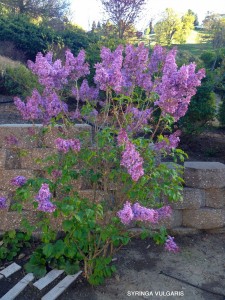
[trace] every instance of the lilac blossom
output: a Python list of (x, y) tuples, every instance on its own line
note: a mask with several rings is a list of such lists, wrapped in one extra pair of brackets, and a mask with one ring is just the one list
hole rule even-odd
[(170, 206), (163, 206), (162, 208), (158, 209), (151, 209), (140, 205), (138, 202), (132, 205), (131, 204), (131, 203), (127, 201), (124, 205), (123, 209), (118, 212), (117, 214), (121, 220), (122, 223), (127, 225), (128, 224), (132, 221), (136, 221), (149, 222), (154, 224), (159, 222), (159, 221), (168, 217), (171, 217), (172, 210)]
[(159, 72), (164, 63), (166, 56), (166, 49), (159, 45), (156, 45), (153, 50), (153, 53), (151, 55), (148, 67), (149, 69), (150, 74), (154, 75), (152, 74)]
[(159, 221), (166, 218), (170, 218), (172, 214), (172, 209), (171, 207), (167, 205), (168, 206), (164, 206), (158, 209), (157, 208), (158, 217)]
[(77, 81), (78, 79), (87, 75), (90, 73), (88, 63), (85, 63), (85, 51), (83, 50), (80, 51), (77, 57), (74, 57), (71, 51), (69, 50), (67, 50), (65, 56), (66, 56), (65, 69), (69, 75), (70, 77), (70, 79)]
[(149, 92), (152, 88), (152, 83), (151, 78), (147, 72), (149, 56), (149, 52), (148, 48), (144, 46), (144, 43), (140, 43), (137, 48), (132, 45), (127, 45), (125, 49), (125, 55), (122, 72), (124, 81), (124, 87), (130, 90), (130, 93), (134, 88), (135, 86), (139, 86), (143, 88)]
[(124, 205), (123, 209), (118, 212), (117, 214), (123, 224), (127, 225), (132, 221), (134, 216), (131, 206), (131, 204), (127, 201)]
[(51, 213), (55, 211), (56, 207), (52, 202), (48, 201), (40, 201), (37, 209), (40, 211)]
[(21, 100), (20, 98), (16, 97), (14, 98), (14, 102), (17, 108), (20, 112), (24, 120), (32, 120), (43, 119), (43, 112), (41, 108), (45, 107), (44, 106), (44, 100), (37, 90), (35, 89), (34, 89), (31, 97), (28, 97), (26, 103)]
[(179, 247), (177, 245), (174, 241), (174, 237), (168, 236), (168, 237), (165, 244), (165, 250), (176, 253), (180, 251)]
[(47, 95), (45, 104), (46, 108), (46, 112), (45, 117), (47, 120), (52, 118), (58, 116), (61, 112), (66, 113), (68, 112), (68, 108), (67, 104), (61, 101), (58, 96), (55, 92), (50, 93), (52, 94)]
[(55, 141), (56, 148), (60, 151), (67, 153), (70, 149), (75, 152), (79, 152), (80, 150), (80, 141), (77, 139), (67, 139), (57, 138)]
[(39, 191), (37, 197), (36, 195), (36, 199), (38, 203), (38, 207), (37, 209), (44, 212), (48, 212), (51, 213), (55, 211), (56, 207), (50, 200), (52, 196), (52, 195), (49, 189), (49, 185), (45, 183), (43, 183)]
[(17, 176), (15, 177), (11, 180), (11, 182), (12, 184), (19, 187), (23, 186), (27, 181), (26, 177), (22, 176)]
[(138, 181), (140, 177), (142, 177), (144, 174), (143, 163), (143, 159), (140, 155), (138, 151), (136, 150), (134, 145), (129, 141), (126, 143), (126, 147), (122, 154), (122, 159), (120, 165), (125, 167), (126, 169), (127, 167), (128, 172), (131, 176), (133, 181)]
[(121, 71), (123, 60), (123, 46), (119, 45), (117, 48), (114, 52), (111, 52), (109, 48), (103, 47), (101, 51), (101, 56), (102, 62), (95, 65), (96, 71), (94, 78), (96, 84), (99, 84), (100, 88), (100, 89), (105, 91), (109, 88), (112, 88), (115, 92), (120, 93), (123, 85), (123, 77)]
[(58, 116), (61, 112), (63, 113), (67, 113), (68, 109), (67, 104), (61, 101), (58, 96), (55, 92), (41, 96), (37, 90), (32, 91), (32, 96), (27, 98), (26, 103), (21, 100), (20, 98), (16, 97), (14, 98), (14, 102), (17, 108), (20, 112), (24, 120), (41, 120), (45, 123), (48, 123), (52, 117), (54, 117)]
[(169, 115), (173, 116), (175, 121), (178, 121), (181, 117), (185, 115), (192, 96), (196, 93), (196, 87), (201, 85), (201, 80), (205, 75), (204, 69), (199, 70), (196, 74), (195, 72), (196, 64), (192, 63), (186, 66), (182, 66), (179, 71), (175, 59), (177, 50), (173, 49), (167, 54), (163, 68), (161, 81), (156, 84), (155, 89), (159, 96), (159, 100), (155, 101), (155, 105), (159, 106), (162, 111), (163, 115), (169, 114)]
[(153, 209), (150, 209), (142, 206), (138, 203), (136, 203), (132, 206), (132, 210), (134, 215), (133, 220), (136, 221), (144, 221), (153, 223), (157, 223), (158, 221), (158, 214), (157, 210)]
[(4, 197), (0, 197), (0, 209), (4, 209), (7, 208), (6, 201), (8, 200)]
[(35, 74), (38, 75), (39, 83), (43, 85), (47, 90), (57, 89), (58, 90), (62, 88), (64, 83), (65, 85), (67, 82), (67, 78), (69, 74), (69, 70), (68, 70), (62, 66), (62, 64), (61, 60), (56, 60), (54, 63), (52, 59), (53, 58), (53, 54), (52, 52), (48, 52), (45, 56), (42, 53), (38, 53), (34, 64), (32, 61), (28, 61), (28, 66), (31, 71)]
[(180, 140), (179, 136), (181, 133), (181, 131), (179, 129), (172, 134), (168, 136), (165, 136), (163, 140), (159, 142), (155, 143), (154, 147), (156, 151), (164, 150), (168, 152), (172, 149), (175, 149), (177, 147)]
[(99, 93), (99, 88), (89, 87), (88, 82), (85, 78), (82, 83), (79, 90), (78, 91), (75, 87), (72, 91), (72, 94), (77, 98), (84, 102), (87, 101), (92, 101), (97, 100)]

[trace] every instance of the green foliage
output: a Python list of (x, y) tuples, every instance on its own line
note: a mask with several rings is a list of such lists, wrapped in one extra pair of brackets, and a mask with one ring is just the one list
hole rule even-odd
[(161, 245), (165, 244), (167, 237), (167, 232), (166, 228), (162, 227), (161, 227), (159, 232), (157, 232), (153, 234), (153, 238), (154, 242), (158, 245)]
[(0, 41), (9, 41), (13, 42), (18, 49), (23, 51), (27, 59), (31, 59), (34, 60), (38, 52), (45, 52), (51, 49), (54, 44), (58, 44), (58, 45), (62, 44), (62, 40), (60, 36), (58, 36), (54, 31), (49, 28), (44, 27), (33, 24), (30, 21), (28, 17), (21, 15), (23, 16), (6, 16), (0, 17), (0, 25), (1, 29), (0, 34)]
[(31, 246), (30, 245), (30, 235), (26, 233), (20, 232), (16, 232), (15, 230), (11, 230), (4, 233), (4, 234), (0, 241), (0, 261), (5, 260), (12, 261), (14, 257), (16, 257), (21, 250), (22, 248)]
[(39, 88), (40, 90), (40, 86), (38, 83), (37, 77), (28, 69), (23, 65), (18, 65), (20, 66), (6, 68), (5, 72), (4, 73), (2, 87), (7, 95), (18, 95), (24, 97), (25, 97), (31, 94), (31, 93), (34, 88)]
[(209, 51), (204, 51), (201, 55), (200, 57), (202, 61), (203, 61), (205, 66), (207, 69), (211, 69), (213, 65), (215, 60), (216, 60), (216, 53), (213, 51), (207, 50)]
[(41, 0), (43, 1), (37, 0), (28, 0), (24, 1), (18, 0), (2, 0), (1, 5), (8, 11), (13, 14), (24, 14), (29, 15), (34, 17), (43, 16), (41, 17), (56, 18), (62, 18), (66, 13), (69, 7), (69, 2), (66, 0)]
[(222, 126), (224, 126), (225, 124), (225, 102), (223, 99), (219, 107), (218, 118), (219, 121)]
[(64, 45), (66, 45), (76, 56), (81, 48), (86, 49), (89, 45), (90, 41), (88, 36), (85, 32), (85, 31), (76, 26), (68, 25), (67, 25), (65, 29), (61, 32), (59, 33), (63, 41)]
[(208, 76), (202, 81), (202, 85), (197, 89), (196, 95), (192, 97), (188, 110), (187, 114), (179, 120), (179, 125), (182, 129), (184, 133), (191, 134), (200, 133), (198, 132), (202, 131), (207, 122), (212, 121), (216, 115), (216, 109), (214, 89), (214, 84), (210, 77), (209, 73)]

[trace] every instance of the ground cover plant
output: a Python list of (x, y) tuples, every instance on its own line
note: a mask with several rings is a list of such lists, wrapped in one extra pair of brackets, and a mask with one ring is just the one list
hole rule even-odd
[[(39, 221), (34, 227), (24, 218), (23, 225), (28, 235), (38, 229), (41, 233), (41, 243), (26, 266), (27, 271), (32, 271), (38, 276), (43, 276), (49, 267), (63, 269), (68, 273), (73, 273), (82, 267), (85, 276), (91, 284), (100, 284), (115, 271), (115, 267), (111, 264), (114, 253), (122, 246), (127, 244), (134, 235), (128, 228), (137, 224), (143, 229), (142, 238), (151, 234), (156, 243), (165, 245), (165, 249), (174, 252), (180, 251), (173, 238), (167, 235), (165, 228), (155, 233), (154, 228), (160, 225), (163, 220), (170, 217), (172, 212), (169, 202), (181, 200), (182, 185), (181, 168), (161, 163), (158, 156), (171, 156), (175, 161), (184, 159), (185, 153), (177, 148), (180, 134), (174, 125), (186, 112), (191, 99), (205, 74), (204, 70), (195, 71), (196, 67), (194, 63), (178, 68), (175, 61), (176, 49), (168, 51), (160, 46), (156, 46), (150, 57), (149, 50), (141, 44), (137, 47), (130, 45), (117, 47), (114, 52), (103, 46), (100, 56), (102, 61), (95, 65), (94, 86), (90, 86), (85, 78), (89, 73), (89, 67), (85, 60), (85, 52), (81, 51), (76, 57), (67, 49), (64, 63), (60, 60), (53, 61), (53, 54), (49, 52), (45, 56), (39, 52), (35, 62), (28, 62), (29, 69), (38, 76), (39, 83), (43, 86), (42, 92), (35, 89), (25, 102), (17, 97), (15, 103), (24, 120), (43, 121), (44, 131), (57, 130), (58, 135), (55, 141), (56, 153), (47, 159), (46, 176), (29, 179), (19, 176), (12, 179), (12, 184), (17, 186), (15, 210), (21, 211), (25, 202), (32, 202), (39, 215)], [(75, 121), (91, 124), (95, 133), (92, 145), (86, 143), (84, 136), (69, 137), (69, 132)], [(95, 200), (91, 201), (83, 196), (76, 186), (78, 180), (84, 180), (94, 192)], [(64, 99), (65, 90), (73, 95), (76, 106), (76, 110), (70, 111)], [(7, 199), (1, 197), (0, 205), (3, 210), (7, 205)], [(96, 196), (99, 190), (104, 191), (104, 198), (99, 201)]]

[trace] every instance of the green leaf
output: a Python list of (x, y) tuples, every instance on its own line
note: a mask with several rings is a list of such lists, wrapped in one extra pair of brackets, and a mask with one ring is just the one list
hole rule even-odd
[(8, 231), (8, 236), (12, 239), (16, 237), (16, 231), (14, 230), (10, 230), (12, 231)]
[(72, 262), (71, 262), (67, 260), (65, 266), (64, 271), (65, 269), (66, 274), (72, 275), (78, 272), (80, 268), (79, 266), (79, 262), (78, 261)]
[(65, 231), (70, 231), (74, 225), (74, 222), (71, 220), (67, 220), (63, 221), (63, 225), (62, 223), (63, 229)]
[(53, 251), (52, 256), (53, 254), (56, 259), (57, 259), (64, 254), (65, 247), (66, 247), (63, 241), (62, 240), (58, 240), (53, 247)]
[(44, 276), (47, 272), (45, 265), (32, 262), (33, 261), (29, 261), (26, 265), (25, 263), (25, 269), (28, 273), (32, 273), (38, 278), (40, 278)]
[(51, 256), (54, 250), (54, 248), (53, 244), (49, 243), (47, 244), (43, 247), (43, 252), (44, 254), (47, 258)]

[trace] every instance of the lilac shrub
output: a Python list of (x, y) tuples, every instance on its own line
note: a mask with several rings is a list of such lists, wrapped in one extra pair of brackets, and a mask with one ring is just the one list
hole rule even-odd
[[(101, 60), (95, 66), (94, 84), (90, 86), (86, 77), (90, 72), (83, 49), (75, 58), (70, 51), (66, 51), (64, 64), (61, 60), (53, 61), (53, 53), (38, 54), (35, 62), (29, 62), (28, 66), (37, 77), (42, 87), (41, 91), (36, 90), (24, 101), (16, 96), (15, 104), (25, 120), (40, 121), (46, 126), (46, 130), (59, 123), (58, 131), (59, 135), (55, 140), (55, 148), (59, 151), (48, 158), (47, 177), (29, 180), (23, 186), (23, 180), (18, 177), (11, 182), (18, 187), (18, 198), (27, 201), (34, 201), (35, 208), (43, 215), (42, 220), (38, 225), (41, 229), (43, 246), (27, 267), (27, 271), (32, 271), (32, 264), (37, 256), (40, 264), (41, 258), (53, 267), (63, 267), (68, 272), (74, 272), (81, 261), (84, 268), (84, 276), (93, 284), (102, 283), (104, 278), (111, 275), (114, 269), (110, 264), (114, 250), (122, 244), (127, 244), (132, 236), (126, 227), (136, 223), (153, 228), (158, 226), (171, 216), (172, 212), (169, 202), (180, 201), (183, 182), (179, 168), (170, 169), (166, 164), (158, 162), (158, 156), (169, 156), (174, 159), (184, 159), (185, 154), (177, 148), (181, 132), (173, 129), (173, 125), (186, 113), (191, 99), (205, 74), (204, 70), (197, 70), (194, 63), (179, 68), (176, 64), (176, 49), (168, 50), (157, 45), (149, 56), (149, 50), (141, 43), (137, 48), (132, 45), (120, 46), (114, 51), (103, 47), (101, 51)], [(74, 121), (91, 124), (94, 134), (94, 139), (91, 147), (85, 145), (83, 137), (78, 135), (71, 139), (70, 128)], [(165, 243), (165, 249), (176, 253), (178, 248), (173, 239), (163, 230), (163, 235), (152, 230), (147, 232), (158, 243)], [(81, 194), (77, 186), (81, 182), (94, 191), (94, 198), (91, 202)], [(75, 105), (73, 110), (69, 110), (64, 98), (64, 90), (73, 97)], [(52, 217), (58, 220), (63, 238), (57, 239), (57, 230), (53, 229)], [(97, 196), (100, 190), (104, 196), (101, 201)], [(43, 265), (40, 269), (43, 275), (46, 271)], [(0, 205), (4, 209), (5, 202), (1, 199)]]

